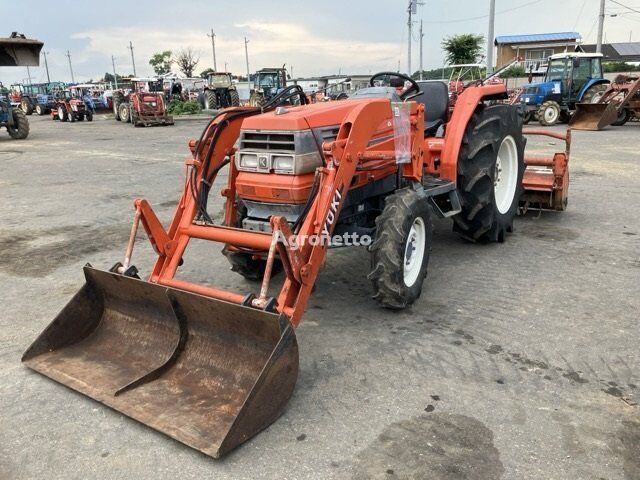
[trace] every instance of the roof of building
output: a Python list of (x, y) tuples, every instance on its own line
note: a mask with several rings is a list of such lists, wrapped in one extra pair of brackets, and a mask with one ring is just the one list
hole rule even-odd
[(551, 55), (551, 59), (574, 58), (586, 58), (603, 57), (603, 53), (580, 52), (566, 52), (562, 53)]
[(510, 44), (531, 43), (542, 42), (565, 41), (574, 41), (581, 38), (579, 32), (558, 32), (556, 33), (535, 34), (519, 35), (497, 36), (495, 40), (495, 45), (504, 44)]
[[(622, 61), (640, 61), (640, 42), (630, 42), (626, 43), (620, 43), (602, 44), (602, 52), (607, 60)], [(586, 45), (581, 45), (576, 49), (578, 50), (589, 53), (596, 51), (596, 44), (584, 44)]]

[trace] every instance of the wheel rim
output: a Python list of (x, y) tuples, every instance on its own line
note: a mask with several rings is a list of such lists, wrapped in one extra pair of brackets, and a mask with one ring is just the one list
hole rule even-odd
[(595, 103), (599, 103), (600, 99), (604, 96), (604, 91), (597, 91), (593, 96), (590, 103), (595, 104)]
[(62, 119), (64, 116), (64, 109), (61, 107), (59, 107), (58, 110), (58, 115), (59, 119)]
[(558, 120), (559, 114), (558, 110), (553, 106), (552, 106), (545, 108), (544, 115), (545, 121), (548, 123), (554, 123)]
[(413, 286), (418, 279), (421, 270), (425, 252), (426, 236), (426, 229), (424, 220), (420, 217), (417, 217), (412, 224), (405, 247), (404, 260), (403, 264), (404, 268), (404, 282), (407, 287)]
[(518, 175), (518, 153), (515, 141), (512, 136), (507, 136), (501, 143), (496, 161), (496, 167), (494, 183), (494, 192), (496, 205), (500, 214), (507, 214), (512, 205), (516, 190)]

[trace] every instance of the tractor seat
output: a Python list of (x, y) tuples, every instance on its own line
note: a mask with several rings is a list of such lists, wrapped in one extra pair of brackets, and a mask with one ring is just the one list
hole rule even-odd
[(446, 123), (449, 113), (449, 93), (447, 84), (442, 81), (418, 81), (421, 91), (419, 95), (410, 100), (423, 104), (425, 108), (424, 115), (425, 136), (434, 136), (440, 127)]

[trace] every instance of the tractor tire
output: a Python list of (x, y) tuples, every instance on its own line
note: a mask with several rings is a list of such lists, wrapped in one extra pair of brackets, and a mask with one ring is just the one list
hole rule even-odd
[(72, 123), (76, 122), (76, 121), (78, 118), (76, 114), (72, 111), (70, 111), (67, 113), (68, 119), (68, 121)]
[(591, 87), (583, 94), (582, 98), (580, 103), (597, 103), (599, 99), (602, 95), (608, 88), (608, 84), (599, 84)]
[(126, 102), (121, 104), (120, 104), (118, 109), (120, 120), (124, 122), (130, 123), (131, 121), (131, 117), (130, 104)]
[(458, 189), (462, 202), (462, 211), (454, 217), (454, 231), (464, 238), (477, 243), (504, 242), (507, 232), (513, 231), (513, 220), (516, 214), (523, 189), (522, 180), (525, 168), (524, 157), (525, 139), (522, 133), (522, 118), (514, 107), (507, 105), (496, 105), (489, 107), (479, 106), (468, 124), (463, 139), (457, 167), (458, 181)]
[(372, 282), (374, 293), (373, 297), (382, 307), (395, 310), (403, 309), (415, 302), (421, 295), (423, 282), (426, 277), (432, 237), (431, 208), (426, 198), (410, 188), (404, 188), (386, 197), (384, 210), (376, 219), (376, 238), (369, 250), (371, 254), (371, 271), (367, 278)]
[(257, 107), (261, 108), (267, 103), (266, 100), (263, 95), (255, 92), (252, 92), (250, 96), (249, 103), (250, 107)]
[(42, 116), (46, 114), (46, 108), (39, 104), (35, 106), (35, 111), (37, 115)]
[(65, 107), (61, 106), (60, 105), (57, 109), (58, 115), (57, 113), (58, 119), (58, 120), (62, 122), (66, 122), (68, 120), (68, 116), (69, 117)]
[(218, 109), (218, 105), (217, 98), (215, 91), (210, 90), (206, 90), (204, 94), (204, 101), (205, 105), (204, 109), (207, 110), (216, 110)]
[(238, 90), (230, 90), (229, 93), (230, 102), (230, 106), (235, 107), (240, 106), (240, 102), (239, 95), (237, 91)]
[(27, 115), (31, 115), (33, 112), (33, 106), (28, 98), (23, 98), (21, 101), (20, 106), (21, 110)]
[(112, 102), (115, 119), (118, 121), (122, 121), (121, 120), (119, 113), (119, 109), (120, 105), (124, 102), (124, 96), (122, 92), (118, 91), (114, 92), (113, 91)]
[[(254, 259), (251, 254), (242, 252), (232, 251), (225, 247), (222, 252), (231, 265), (231, 270), (236, 273), (251, 281), (262, 281), (265, 272), (266, 260), (264, 259)], [(274, 262), (272, 270), (272, 277), (281, 271), (282, 271), (282, 265), (280, 261), (276, 259)]]
[(7, 129), (9, 134), (11, 138), (16, 139), (24, 139), (28, 137), (29, 131), (29, 123), (25, 113), (20, 108), (11, 110), (13, 116), (14, 124), (13, 128), (7, 125)]
[(572, 114), (568, 111), (567, 110), (563, 110), (562, 112), (561, 110), (559, 122), (560, 123), (568, 124), (571, 119)]
[(632, 117), (633, 116), (632, 112), (628, 109), (624, 108), (618, 112), (618, 116), (616, 121), (611, 124), (613, 126), (622, 126), (626, 124)]
[(93, 120), (93, 111), (89, 110), (91, 111), (87, 111), (86, 116), (87, 123), (88, 122), (92, 122)]
[(534, 118), (534, 113), (532, 112), (527, 112), (523, 114), (523, 123), (524, 125), (528, 125)]
[(543, 126), (551, 126), (555, 125), (560, 121), (562, 110), (560, 105), (556, 102), (551, 100), (542, 103), (539, 108), (537, 114), (539, 123)]

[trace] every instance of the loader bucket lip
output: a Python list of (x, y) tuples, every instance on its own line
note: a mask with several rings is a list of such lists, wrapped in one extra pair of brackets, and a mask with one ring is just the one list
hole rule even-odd
[(572, 129), (581, 130), (599, 131), (615, 122), (617, 118), (617, 110), (613, 104), (603, 103), (582, 103), (576, 105), (576, 110), (570, 120), (569, 125)]
[[(207, 455), (218, 458), (266, 428), (282, 414), (294, 389), (298, 373), (298, 350), (294, 329), (287, 317), (88, 267), (84, 268), (86, 283), (22, 356), (26, 366), (70, 388), (88, 396)], [(119, 389), (137, 380), (141, 382), (118, 394)]]
[(22, 38), (18, 37), (14, 38), (6, 38), (0, 38), (0, 66), (39, 66), (40, 53), (44, 43), (38, 40)]

